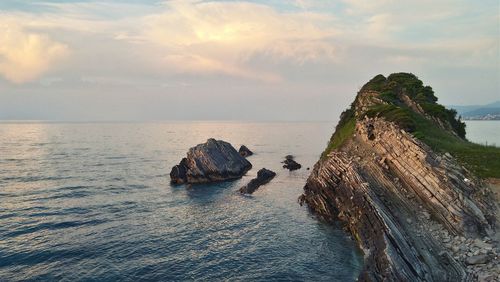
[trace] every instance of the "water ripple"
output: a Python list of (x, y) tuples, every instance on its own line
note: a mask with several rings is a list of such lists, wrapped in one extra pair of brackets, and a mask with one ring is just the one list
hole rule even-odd
[[(292, 173), (283, 170), (280, 161), (285, 154), (294, 153), (303, 166), (312, 168), (333, 128), (328, 124), (291, 124), (213, 123), (65, 124), (0, 124), (0, 200), (0, 281), (175, 281), (198, 280), (209, 281), (232, 280), (275, 281), (354, 281), (361, 266), (361, 257), (353, 243), (339, 227), (331, 227), (318, 222), (296, 202), (309, 173), (305, 170)], [(187, 148), (212, 136), (227, 140), (237, 146), (244, 143), (258, 152), (250, 159), (255, 168), (267, 167), (279, 173), (274, 179), (251, 196), (241, 196), (237, 189), (257, 174), (254, 168), (243, 179), (209, 185), (169, 186), (169, 169), (184, 156)]]
[(16, 237), (22, 235), (39, 232), (46, 230), (53, 230), (77, 227), (85, 225), (89, 225), (91, 226), (101, 224), (107, 221), (101, 220), (90, 220), (88, 221), (77, 221), (57, 222), (41, 223), (37, 225), (29, 227), (24, 226), (18, 230), (13, 231), (5, 234), (6, 237)]

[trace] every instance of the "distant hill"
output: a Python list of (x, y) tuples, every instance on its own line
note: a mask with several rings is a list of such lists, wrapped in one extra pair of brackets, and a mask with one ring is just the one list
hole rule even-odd
[(455, 109), (462, 118), (466, 120), (500, 120), (500, 100), (492, 103), (484, 105), (478, 105), (456, 106), (449, 106), (447, 107)]
[(465, 117), (484, 116), (489, 115), (500, 115), (500, 107), (496, 108), (482, 108), (476, 109), (472, 111), (467, 112), (462, 115)]

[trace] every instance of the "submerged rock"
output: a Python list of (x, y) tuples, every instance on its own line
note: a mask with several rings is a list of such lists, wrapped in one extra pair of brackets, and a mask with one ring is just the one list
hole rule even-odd
[(286, 155), (288, 156), (285, 156), (285, 160), (281, 163), (284, 163), (283, 168), (288, 169), (291, 171), (300, 169), (301, 168), (301, 164), (297, 163), (294, 159), (294, 156), (290, 155)]
[(241, 156), (246, 157), (253, 155), (253, 152), (246, 147), (245, 145), (241, 145), (241, 146), (238, 151)]
[(187, 157), (182, 159), (180, 163), (172, 168), (170, 175), (172, 183), (178, 184), (187, 183), (201, 183), (221, 181), (238, 178), (242, 176), (253, 167), (251, 163), (239, 154), (233, 146), (229, 143), (211, 138), (206, 143), (200, 144), (188, 150)]
[(260, 186), (265, 184), (272, 180), (276, 175), (276, 173), (272, 171), (265, 168), (263, 168), (258, 171), (257, 176), (257, 177), (253, 179), (246, 185), (240, 188), (240, 192), (246, 194), (251, 194), (260, 187)]

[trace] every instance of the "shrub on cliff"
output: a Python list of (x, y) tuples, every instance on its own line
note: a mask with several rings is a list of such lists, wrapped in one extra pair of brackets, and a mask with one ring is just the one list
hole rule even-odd
[(407, 113), (408, 109), (400, 95), (406, 95), (423, 109), (430, 116), (437, 118), (450, 125), (457, 135), (462, 138), (465, 138), (465, 123), (456, 117), (456, 111), (452, 109), (447, 109), (443, 106), (437, 103), (438, 99), (434, 94), (432, 87), (428, 86), (424, 86), (423, 82), (416, 76), (410, 73), (393, 73), (386, 78), (380, 74), (376, 76), (363, 86), (360, 92), (371, 91), (375, 91), (381, 93), (377, 96), (392, 107), (383, 107), (371, 110), (371, 115), (375, 116), (374, 112), (381, 110), (385, 111), (377, 116), (384, 116), (390, 120), (396, 122), (404, 128), (410, 131), (415, 130), (412, 124), (416, 122), (411, 120), (411, 116)]
[[(321, 157), (324, 158), (333, 150), (340, 148), (355, 133), (356, 120), (366, 116), (383, 118), (398, 125), (398, 126), (429, 145), (436, 151), (451, 153), (465, 165), (483, 177), (500, 177), (500, 148), (487, 147), (469, 142), (465, 139), (466, 133), (466, 127), (454, 109), (448, 109), (437, 103), (438, 99), (431, 86), (424, 86), (423, 82), (416, 76), (410, 73), (394, 73), (386, 77), (381, 74), (377, 75), (362, 87), (351, 107), (342, 113), (338, 125)], [(379, 99), (374, 99), (367, 110), (361, 113), (357, 107), (361, 101), (360, 97), (369, 91), (378, 92), (378, 94), (367, 96), (370, 100), (372, 96)], [(416, 111), (415, 105), (421, 109)], [(421, 111), (426, 113), (422, 116)], [(441, 121), (437, 124), (436, 119)], [(409, 98), (410, 102), (405, 96)]]

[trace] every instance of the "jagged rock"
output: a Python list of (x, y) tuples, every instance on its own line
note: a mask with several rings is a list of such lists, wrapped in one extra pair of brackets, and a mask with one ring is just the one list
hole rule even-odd
[(300, 169), (301, 168), (301, 164), (297, 163), (294, 159), (294, 156), (290, 155), (286, 155), (288, 156), (285, 156), (285, 160), (281, 163), (284, 163), (283, 168), (288, 169), (291, 171)]
[[(402, 133), (389, 123), (379, 120), (372, 120), (376, 130), (380, 129), (382, 137), (371, 141), (369, 134), (358, 134), (359, 138), (352, 141), (368, 152), (373, 151), (387, 158), (389, 171), (372, 158), (365, 158), (360, 162), (356, 162), (348, 154), (353, 147), (347, 145), (344, 152), (332, 152), (328, 159), (316, 164), (307, 182), (304, 195), (301, 199), (321, 217), (327, 220), (333, 220), (337, 217), (346, 222), (350, 231), (369, 255), (366, 259), (364, 271), (359, 280), (378, 281), (377, 277), (382, 274), (387, 280), (426, 281), (449, 281), (448, 277), (454, 277), (459, 281), (463, 281), (467, 275), (461, 264), (449, 256), (445, 257), (435, 256), (439, 253), (428, 249), (442, 250), (443, 246), (432, 240), (431, 230), (422, 230), (423, 236), (415, 236), (413, 220), (406, 220), (415, 216), (418, 205), (406, 197), (403, 190), (399, 188), (401, 184), (420, 202), (427, 212), (442, 223), (453, 234), (482, 233), (488, 225), (484, 212), (486, 208), (479, 202), (473, 201), (468, 195), (481, 188), (475, 186), (472, 192), (465, 182), (448, 183), (441, 180), (447, 175), (461, 175), (463, 171), (451, 169), (446, 163), (434, 163), (435, 155), (429, 148), (408, 134)], [(366, 127), (361, 122), (356, 128), (358, 132), (363, 133)], [(393, 182), (394, 174), (401, 180), (399, 185)]]
[(239, 151), (238, 151), (241, 156), (246, 157), (253, 155), (253, 152), (246, 147), (245, 145), (241, 145), (239, 149)]
[[(387, 103), (379, 97), (381, 92), (361, 90), (351, 108), (351, 118), (355, 121), (354, 132), (347, 137), (340, 146), (325, 154), (314, 167), (304, 188), (304, 194), (299, 198), (300, 204), (304, 203), (321, 219), (328, 221), (342, 220), (365, 254), (365, 263), (359, 281), (470, 281), (472, 277), (460, 260), (469, 252), (469, 258), (475, 258), (470, 246), (472, 240), (466, 241), (465, 237), (484, 236), (491, 226), (495, 210), (490, 198), (481, 196), (485, 189), (478, 181), (465, 181), (465, 179), (476, 179), (449, 154), (440, 155), (410, 133), (411, 125), (403, 128), (394, 122), (375, 116), (365, 115), (369, 110), (386, 108)], [(448, 250), (442, 239), (454, 238)], [(449, 126), (436, 125), (444, 131)], [(399, 91), (405, 93), (405, 88), (400, 86)], [(461, 243), (460, 247), (450, 247)], [(455, 252), (452, 258), (449, 251)]]
[(480, 254), (482, 255), (474, 255), (470, 257), (466, 258), (465, 262), (469, 265), (485, 264), (486, 263), (491, 259), (490, 256), (489, 256), (485, 254)]
[(189, 168), (188, 169), (187, 162), (187, 158), (183, 158), (178, 165), (175, 165), (171, 170), (170, 174), (171, 182), (176, 184), (180, 184), (188, 182), (187, 181), (187, 172)]
[(253, 179), (246, 185), (240, 188), (239, 192), (246, 194), (251, 194), (259, 188), (260, 186), (265, 184), (272, 180), (276, 175), (276, 173), (272, 171), (265, 168), (263, 168), (258, 171), (257, 176), (257, 177)]
[(201, 183), (228, 180), (238, 178), (244, 175), (252, 166), (250, 162), (240, 155), (232, 145), (223, 141), (210, 138), (206, 143), (200, 144), (188, 150), (187, 157), (182, 159), (180, 163), (172, 168), (170, 175), (172, 183), (178, 184), (185, 183)]

